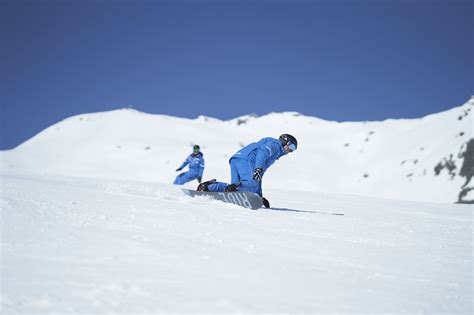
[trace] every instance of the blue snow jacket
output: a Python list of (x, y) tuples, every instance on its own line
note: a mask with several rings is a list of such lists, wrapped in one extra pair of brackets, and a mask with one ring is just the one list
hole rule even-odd
[(195, 154), (190, 154), (179, 168), (181, 169), (185, 167), (187, 165), (189, 165), (189, 172), (191, 172), (196, 173), (198, 178), (202, 177), (202, 176), (204, 169), (204, 160), (203, 155), (200, 151), (198, 154), (194, 155)]
[(230, 158), (233, 159), (244, 159), (250, 162), (256, 168), (262, 168), (264, 172), (277, 160), (281, 157), (287, 154), (284, 149), (282, 144), (279, 139), (268, 137), (260, 140), (258, 142), (252, 143), (241, 149)]

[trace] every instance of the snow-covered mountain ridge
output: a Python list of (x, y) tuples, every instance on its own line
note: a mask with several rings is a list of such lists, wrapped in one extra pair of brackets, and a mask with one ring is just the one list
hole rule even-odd
[[(204, 154), (206, 163), (204, 179), (216, 178), (229, 181), (228, 158), (242, 146), (266, 136), (278, 137), (282, 133), (290, 133), (298, 137), (299, 147), (296, 152), (282, 158), (269, 170), (264, 179), (264, 188), (297, 190), (364, 195), (396, 199), (442, 202), (455, 202), (464, 180), (458, 174), (463, 160), (457, 155), (462, 144), (473, 137), (473, 116), (474, 98), (463, 105), (444, 112), (434, 114), (418, 119), (402, 119), (371, 122), (335, 122), (302, 115), (296, 112), (274, 113), (263, 116), (248, 115), (225, 121), (205, 116), (201, 116), (194, 120), (161, 115), (152, 115), (129, 109), (73, 116), (50, 127), (14, 149), (0, 152), (1, 173), (19, 173), (56, 174), (72, 176), (167, 183), (171, 183), (176, 175), (175, 169), (189, 153), (193, 144), (199, 144)], [(451, 159), (456, 166), (455, 170), (442, 169), (437, 176), (434, 169), (444, 159)], [(187, 187), (195, 187), (196, 183), (189, 183)]]

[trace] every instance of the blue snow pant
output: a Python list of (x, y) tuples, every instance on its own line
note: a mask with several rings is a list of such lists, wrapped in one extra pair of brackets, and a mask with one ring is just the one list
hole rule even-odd
[[(244, 159), (237, 158), (233, 158), (230, 160), (231, 174), (231, 183), (235, 184), (239, 183), (236, 190), (243, 191), (247, 191), (256, 193), (262, 195), (261, 181), (257, 181), (253, 179), (253, 174), (255, 167), (252, 162)], [(228, 184), (223, 182), (216, 182), (208, 185), (208, 190), (211, 191), (223, 192)]]
[(197, 172), (193, 171), (190, 171), (179, 174), (178, 176), (177, 176), (173, 184), (176, 185), (182, 185), (199, 177)]

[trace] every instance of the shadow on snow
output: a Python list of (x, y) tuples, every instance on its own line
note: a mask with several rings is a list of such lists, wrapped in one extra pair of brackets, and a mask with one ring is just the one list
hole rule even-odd
[(303, 210), (287, 208), (282, 208), (270, 207), (263, 210), (282, 211), (292, 212), (305, 213), (321, 214), (332, 215), (337, 215), (341, 216), (345, 215), (343, 213), (331, 212), (323, 212), (319, 211)]

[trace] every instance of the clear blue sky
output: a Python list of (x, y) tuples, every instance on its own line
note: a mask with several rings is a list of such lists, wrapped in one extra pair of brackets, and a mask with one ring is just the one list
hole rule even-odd
[(261, 1), (160, 1), (14, 0), (1, 0), (0, 5), (1, 46), (0, 53), (1, 149), (13, 148), (45, 128), (71, 115), (133, 106), (139, 111), (193, 118), (201, 114), (226, 119), (250, 113), (263, 114), (274, 111), (295, 111), (329, 120), (382, 120), (386, 118), (413, 118), (461, 105), (474, 93), (473, 38), (474, 0), (414, 1), (405, 0)]

